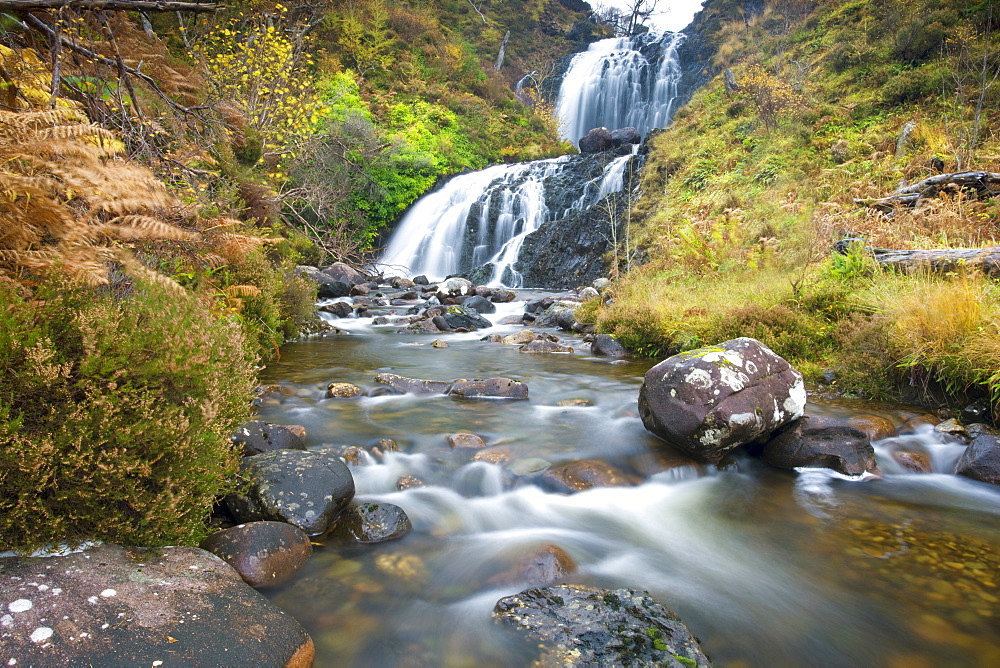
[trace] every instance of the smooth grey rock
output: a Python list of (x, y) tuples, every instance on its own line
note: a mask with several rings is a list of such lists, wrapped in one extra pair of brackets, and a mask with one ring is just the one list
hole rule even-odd
[(878, 472), (874, 451), (866, 433), (852, 426), (846, 421), (820, 416), (804, 416), (788, 425), (766, 444), (763, 453), (763, 460), (773, 466), (790, 470), (799, 467), (817, 467), (828, 468), (847, 475), (857, 476), (867, 472)]
[(311, 666), (316, 651), (307, 632), (292, 618), (243, 581), (225, 561), (204, 550), (190, 547), (130, 548), (107, 544), (96, 548), (64, 556), (0, 559), (0, 600), (3, 604), (0, 625), (0, 657), (4, 665), (30, 666), (156, 666), (284, 666), (300, 668)]
[(957, 462), (955, 473), (979, 481), (994, 484), (1000, 484), (1000, 438), (994, 435), (984, 433), (975, 437)]
[(286, 582), (305, 564), (312, 552), (310, 539), (302, 530), (285, 522), (263, 521), (242, 524), (213, 533), (200, 542), (201, 548), (210, 552), (222, 559), (235, 569), (246, 583), (255, 587), (274, 586)]
[(367, 283), (368, 277), (354, 268), (342, 262), (336, 262), (322, 270), (322, 273), (327, 275), (335, 280), (352, 286)]
[(461, 301), (461, 305), (465, 307), (475, 309), (479, 314), (486, 313), (492, 314), (496, 312), (496, 306), (490, 300), (478, 295), (474, 295), (468, 297)]
[(694, 636), (675, 613), (656, 601), (647, 593), (628, 589), (608, 590), (570, 585), (558, 585), (549, 587), (530, 589), (502, 599), (495, 606), (493, 616), (495, 620), (526, 633), (531, 640), (539, 643), (541, 655), (534, 665), (551, 666), (658, 666), (673, 668), (709, 668), (711, 664)]
[(293, 450), (280, 450), (244, 458), (241, 462), (240, 475), (249, 482), (245, 492), (227, 497), (226, 504), (233, 516), (241, 523), (263, 520), (283, 521), (298, 527), (308, 534), (315, 535), (325, 532), (337, 515), (353, 498), (355, 491), (354, 479), (347, 466), (336, 457)]
[(237, 429), (230, 438), (233, 443), (242, 446), (242, 456), (250, 456), (281, 449), (305, 450), (306, 446), (304, 440), (286, 426), (272, 424), (254, 420), (246, 423)]
[(508, 378), (496, 377), (482, 380), (462, 381), (455, 382), (448, 393), (453, 397), (459, 398), (528, 400), (528, 388), (527, 384)]
[(574, 349), (549, 340), (539, 339), (530, 342), (520, 347), (519, 351), (525, 353), (545, 354), (552, 353), (573, 353)]
[(624, 358), (628, 356), (628, 352), (622, 344), (617, 339), (610, 335), (606, 334), (599, 334), (594, 337), (594, 340), (591, 345), (591, 350), (594, 355), (616, 358)]
[(676, 447), (699, 459), (716, 463), (732, 450), (771, 433), (803, 414), (806, 402), (806, 392), (802, 376), (782, 358), (758, 341), (748, 338), (739, 338), (713, 346), (688, 351), (662, 361), (647, 372), (639, 396), (639, 412), (646, 429)]
[(612, 131), (611, 135), (613, 146), (618, 147), (618, 146), (640, 144), (642, 141), (642, 137), (637, 128), (629, 126)]
[(376, 376), (375, 381), (389, 386), (401, 393), (426, 394), (440, 394), (447, 393), (452, 386), (452, 382), (423, 380), (407, 378), (395, 374), (383, 373)]
[(439, 286), (439, 291), (452, 296), (473, 294), (475, 286), (470, 280), (455, 276), (443, 281)]

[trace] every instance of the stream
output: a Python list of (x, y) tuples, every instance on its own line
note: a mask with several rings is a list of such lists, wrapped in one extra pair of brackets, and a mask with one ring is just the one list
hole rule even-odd
[[(261, 399), (259, 420), (305, 426), (308, 446), (355, 445), (367, 450), (390, 438), (400, 449), (353, 464), (358, 500), (389, 502), (406, 510), (415, 530), (398, 541), (367, 546), (343, 545), (317, 538), (313, 556), (292, 582), (264, 593), (306, 627), (317, 645), (317, 666), (526, 666), (536, 657), (534, 647), (490, 620), (496, 600), (537, 584), (518, 577), (521, 559), (556, 545), (576, 563), (563, 581), (601, 587), (644, 589), (681, 616), (716, 666), (889, 666), (893, 668), (1000, 665), (1000, 489), (949, 474), (963, 449), (921, 422), (922, 408), (810, 399), (808, 413), (876, 416), (888, 419), (905, 434), (874, 443), (882, 478), (850, 479), (827, 470), (780, 471), (743, 456), (723, 470), (688, 464), (654, 473), (657, 456), (666, 446), (643, 428), (637, 412), (637, 393), (651, 360), (619, 362), (593, 356), (579, 335), (555, 332), (576, 353), (527, 355), (519, 347), (481, 341), (487, 334), (517, 332), (518, 324), (461, 334), (408, 335), (364, 318), (331, 321), (348, 333), (288, 343), (261, 376), (273, 389)], [(371, 392), (382, 372), (433, 380), (505, 376), (528, 384), (529, 401), (456, 401), (444, 395), (390, 395), (345, 399), (324, 399), (328, 382), (349, 382)], [(546, 467), (584, 459), (605, 461), (630, 475), (636, 486), (595, 488), (570, 495), (547, 492), (539, 480)], [(449, 448), (447, 436), (465, 431), (481, 435), (498, 464), (473, 460), (470, 452)], [(909, 473), (892, 458), (893, 450), (922, 453), (931, 463), (932, 473)], [(524, 301), (500, 304), (492, 322), (523, 311)], [(426, 485), (398, 490), (397, 480), (410, 475)], [(430, 346), (435, 337), (448, 342), (446, 349)]]

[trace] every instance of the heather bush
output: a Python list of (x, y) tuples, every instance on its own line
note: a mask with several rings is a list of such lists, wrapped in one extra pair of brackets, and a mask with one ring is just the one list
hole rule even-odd
[(155, 284), (141, 285), (125, 300), (64, 286), (39, 288), (31, 302), (4, 285), (0, 291), (0, 367), (5, 371), (0, 377), (0, 548), (26, 551), (46, 545), (95, 539), (131, 544), (154, 545), (198, 542), (211, 506), (237, 468), (238, 456), (227, 438), (233, 428), (248, 417), (255, 361), (248, 355), (242, 328), (234, 317), (217, 313), (188, 293)]

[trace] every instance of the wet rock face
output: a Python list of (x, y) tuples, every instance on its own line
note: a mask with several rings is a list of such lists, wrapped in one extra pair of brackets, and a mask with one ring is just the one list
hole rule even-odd
[(802, 375), (782, 358), (758, 341), (748, 338), (739, 338), (718, 345), (685, 352), (662, 361), (647, 372), (639, 396), (639, 412), (646, 429), (676, 447), (699, 459), (716, 463), (732, 450), (772, 432), (803, 414), (806, 401), (806, 393)]
[(287, 427), (258, 421), (250, 421), (237, 429), (231, 437), (231, 441), (243, 447), (243, 456), (250, 456), (281, 449), (305, 450), (306, 446), (302, 438)]
[(412, 530), (412, 525), (406, 513), (400, 507), (387, 503), (365, 503), (350, 506), (337, 518), (335, 526), (329, 534), (331, 538), (347, 542), (370, 544), (385, 542), (403, 537)]
[(615, 146), (612, 134), (607, 128), (592, 128), (579, 142), (580, 152), (585, 154), (592, 153), (597, 153), (609, 150)]
[(347, 466), (336, 457), (292, 450), (280, 450), (242, 459), (240, 473), (249, 483), (245, 493), (228, 496), (225, 503), (236, 520), (242, 523), (263, 520), (281, 521), (294, 525), (310, 535), (322, 534), (353, 497), (355, 492), (354, 480)]
[(608, 590), (561, 585), (526, 590), (516, 595), (501, 599), (494, 608), (493, 619), (524, 632), (541, 646), (541, 655), (535, 665), (610, 666), (668, 666), (672, 668), (702, 668), (712, 666), (693, 635), (676, 614), (651, 598), (647, 593), (626, 589)]
[(0, 559), (0, 600), (3, 604), (0, 625), (0, 651), (4, 665), (31, 666), (292, 666), (304, 668), (311, 665), (315, 652), (311, 638), (298, 623), (241, 580), (238, 574), (224, 561), (204, 550), (187, 547), (151, 549), (108, 545), (61, 557)]
[(844, 421), (820, 416), (806, 416), (791, 423), (765, 446), (763, 454), (764, 461), (777, 468), (792, 469), (798, 467), (816, 467), (829, 468), (844, 474), (855, 476), (868, 472), (878, 472), (875, 455), (867, 434)]
[(1000, 484), (1000, 438), (989, 433), (976, 436), (958, 461), (955, 472), (957, 474), (983, 482), (995, 484)]
[(235, 569), (246, 583), (255, 587), (273, 586), (286, 582), (307, 562), (312, 550), (309, 537), (302, 530), (283, 522), (264, 521), (243, 524), (214, 533), (201, 542), (200, 547), (218, 556)]

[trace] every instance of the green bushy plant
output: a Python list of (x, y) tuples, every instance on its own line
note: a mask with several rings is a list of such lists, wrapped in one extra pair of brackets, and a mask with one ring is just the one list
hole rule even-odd
[(205, 531), (204, 521), (216, 497), (226, 490), (239, 458), (227, 436), (248, 417), (255, 362), (248, 353), (242, 326), (233, 317), (220, 314), (188, 293), (157, 283), (139, 286), (124, 300), (63, 285), (39, 288), (32, 302), (7, 287), (0, 286), (0, 362), (0, 516), (0, 549), (30, 550), (48, 545), (93, 539), (139, 545), (196, 543)]

